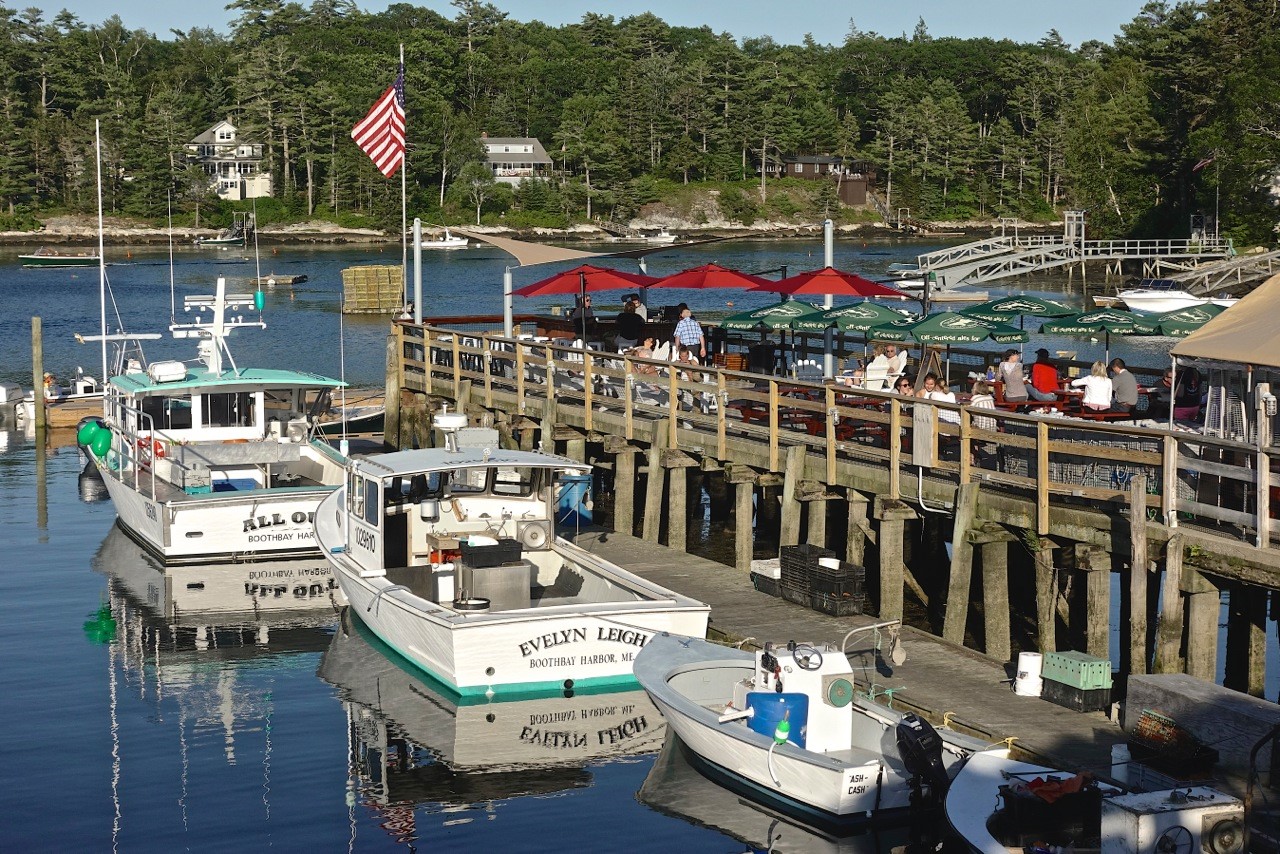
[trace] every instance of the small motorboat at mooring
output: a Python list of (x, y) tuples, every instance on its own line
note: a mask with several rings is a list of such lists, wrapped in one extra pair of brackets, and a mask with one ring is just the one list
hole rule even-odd
[(433, 250), (449, 250), (466, 249), (470, 243), (466, 237), (452, 235), (446, 228), (441, 236), (421, 239), (420, 245), (422, 249)]
[(1157, 314), (1197, 306), (1211, 304), (1227, 308), (1239, 301), (1236, 297), (1204, 297), (1193, 295), (1184, 289), (1179, 281), (1167, 279), (1143, 279), (1135, 282), (1136, 287), (1119, 290), (1116, 296), (1129, 310), (1144, 314)]
[(889, 639), (888, 657), (900, 664), (905, 658), (897, 641), (897, 620), (850, 631), (841, 647), (792, 642), (751, 652), (719, 646), (703, 640), (661, 634), (650, 640), (635, 661), (635, 675), (704, 773), (729, 788), (811, 825), (831, 829), (848, 829), (872, 823), (906, 820), (919, 811), (937, 807), (963, 762), (988, 743), (945, 729), (936, 730), (921, 718), (880, 706), (856, 692), (852, 668), (843, 647), (859, 631), (883, 632)]
[(650, 244), (665, 245), (674, 244), (677, 239), (677, 235), (672, 234), (664, 227), (654, 234), (647, 234), (642, 237), (643, 241)]
[(345, 484), (322, 503), (315, 517), (316, 536), (355, 615), (392, 649), (462, 696), (481, 695), (497, 699), (584, 690), (615, 690), (635, 685), (632, 660), (658, 632), (704, 636), (710, 607), (643, 579), (554, 534), (556, 503), (575, 500), (577, 481), (558, 494), (557, 473), (589, 473), (590, 466), (551, 454), (501, 449), (496, 429), (466, 427), (466, 415), (445, 412), (435, 415), (435, 427), (443, 433), (444, 447), (353, 457), (347, 461)]
[(42, 247), (34, 253), (19, 255), (18, 258), (22, 266), (31, 268), (54, 267), (95, 267), (99, 265), (100, 256), (94, 253), (58, 250), (46, 247)]

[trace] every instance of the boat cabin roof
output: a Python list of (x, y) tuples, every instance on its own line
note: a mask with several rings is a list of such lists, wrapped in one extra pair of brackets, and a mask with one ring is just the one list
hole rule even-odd
[(433, 471), (483, 467), (531, 467), (565, 469), (581, 472), (590, 471), (590, 466), (565, 457), (538, 452), (475, 447), (465, 447), (456, 452), (440, 448), (398, 451), (369, 457), (353, 458), (351, 466), (352, 470), (371, 478), (404, 477)]
[(214, 374), (206, 370), (188, 370), (182, 379), (157, 383), (145, 372), (129, 373), (112, 377), (110, 383), (125, 393), (135, 396), (204, 389), (215, 389), (219, 391), (248, 390), (265, 387), (341, 388), (347, 385), (343, 381), (308, 372), (247, 368), (239, 371), (225, 371), (220, 374)]

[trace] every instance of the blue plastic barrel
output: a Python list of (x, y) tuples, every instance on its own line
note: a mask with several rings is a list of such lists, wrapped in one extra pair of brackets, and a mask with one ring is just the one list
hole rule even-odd
[(575, 526), (592, 523), (592, 515), (589, 505), (591, 498), (592, 476), (589, 472), (585, 474), (564, 474), (559, 479), (559, 491), (555, 514), (556, 525)]
[(798, 693), (749, 692), (746, 699), (748, 707), (754, 709), (754, 714), (749, 720), (749, 725), (752, 730), (772, 738), (776, 731), (778, 724), (786, 717), (790, 727), (789, 741), (800, 747), (805, 747), (809, 699), (807, 695)]

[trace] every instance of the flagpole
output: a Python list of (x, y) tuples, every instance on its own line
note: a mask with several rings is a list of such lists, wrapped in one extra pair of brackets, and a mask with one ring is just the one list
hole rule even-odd
[[(408, 148), (406, 139), (405, 150), (403, 154), (400, 172), (401, 176), (402, 208), (402, 307), (407, 304), (408, 284), (408, 272), (407, 263), (408, 259), (407, 246), (408, 242), (407, 227), (407, 181), (406, 177)], [(400, 70), (403, 74), (404, 64), (404, 51), (403, 44), (400, 44)], [(405, 125), (407, 138), (407, 103), (405, 113)]]

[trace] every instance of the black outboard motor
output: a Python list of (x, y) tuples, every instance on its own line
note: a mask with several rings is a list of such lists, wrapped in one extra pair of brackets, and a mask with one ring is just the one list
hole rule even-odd
[(930, 798), (940, 799), (949, 786), (949, 779), (942, 761), (942, 740), (933, 727), (926, 721), (913, 714), (906, 714), (896, 727), (896, 739), (899, 752), (906, 769), (913, 777), (913, 788), (917, 798), (922, 797), (924, 788), (928, 787)]

